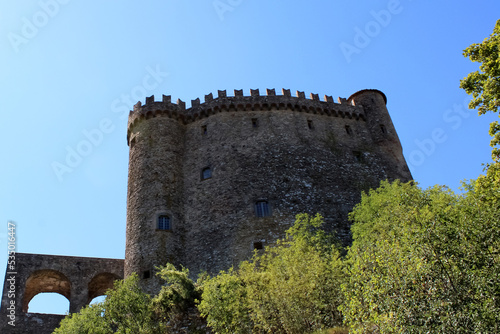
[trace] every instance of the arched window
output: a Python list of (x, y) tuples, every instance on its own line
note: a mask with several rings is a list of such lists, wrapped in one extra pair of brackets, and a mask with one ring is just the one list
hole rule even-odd
[(257, 217), (263, 217), (270, 216), (270, 210), (268, 201), (264, 200), (260, 200), (255, 203), (255, 213)]
[(201, 180), (205, 180), (211, 178), (212, 176), (212, 172), (210, 167), (205, 167), (202, 171), (201, 176)]
[(171, 228), (170, 224), (170, 220), (169, 216), (165, 215), (161, 215), (159, 216), (158, 217), (158, 221), (157, 228), (160, 230), (170, 230)]

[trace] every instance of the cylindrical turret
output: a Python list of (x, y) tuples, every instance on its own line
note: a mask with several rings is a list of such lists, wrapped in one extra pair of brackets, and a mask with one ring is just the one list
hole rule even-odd
[(412, 179), (411, 174), (408, 168), (402, 151), (402, 147), (398, 136), (386, 106), (387, 99), (384, 93), (378, 90), (372, 89), (365, 89), (352, 94), (347, 101), (356, 106), (362, 106), (365, 112), (367, 127), (375, 144), (384, 152), (387, 159), (391, 160), (388, 166), (395, 167), (395, 173), (390, 174), (396, 175), (399, 180), (408, 181)]
[(167, 262), (178, 263), (179, 260), (176, 255), (181, 242), (178, 231), (182, 228), (180, 223), (182, 219), (182, 168), (184, 137), (184, 126), (177, 115), (181, 115), (181, 107), (168, 101), (160, 102), (155, 102), (149, 97), (145, 106), (136, 105), (130, 115), (128, 128), (129, 160), (125, 270), (125, 276), (129, 276), (135, 271), (139, 276), (146, 292), (156, 292), (159, 288), (159, 282), (155, 275), (155, 267), (166, 264)]
[(276, 95), (275, 89), (268, 89), (265, 96), (252, 89), (249, 96), (244, 96), (242, 90), (234, 90), (234, 96), (227, 96), (226, 91), (219, 91), (217, 99), (211, 94), (205, 96), (205, 103), (193, 99), (188, 110), (181, 101), (174, 105), (166, 95), (161, 102), (155, 102), (153, 97), (147, 98), (144, 107), (139, 102), (130, 113), (127, 138), (130, 149), (125, 277), (138, 272), (145, 292), (156, 293), (160, 288), (159, 280), (155, 278), (155, 267), (169, 263), (187, 266), (192, 276), (204, 271), (215, 274), (249, 258), (255, 249), (261, 249), (283, 237), (298, 213), (323, 214), (326, 230), (334, 232), (347, 245), (350, 240), (348, 213), (360, 199), (362, 191), (377, 186), (382, 179), (409, 181), (411, 176), (404, 159), (400, 143), (387, 110), (385, 95), (378, 90), (364, 90), (336, 103), (327, 95), (322, 102), (315, 93), (308, 100), (302, 91), (291, 97), (290, 90), (283, 90), (283, 95)]

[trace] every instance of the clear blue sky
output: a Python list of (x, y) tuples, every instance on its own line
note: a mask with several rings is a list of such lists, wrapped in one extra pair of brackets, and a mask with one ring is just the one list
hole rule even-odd
[[(457, 190), (461, 180), (478, 177), (482, 170), (482, 164), (490, 161), (488, 125), (495, 116), (478, 117), (476, 111), (467, 111), (465, 105), (469, 99), (459, 87), (459, 80), (478, 67), (461, 55), (464, 48), (487, 37), (500, 17), (499, 0), (469, 1), (290, 1), (286, 2), (255, 0), (167, 0), (104, 2), (100, 1), (43, 0), (39, 1), (1, 1), (0, 6), (0, 108), (3, 123), (0, 172), (0, 276), (4, 276), (7, 247), (7, 222), (11, 220), (17, 223), (17, 252), (119, 258), (124, 258), (128, 149), (126, 141), (126, 114), (139, 99), (143, 101), (145, 96), (166, 94), (187, 101), (221, 89), (244, 89), (246, 95), (250, 89), (282, 88), (344, 97), (364, 88), (376, 88), (387, 94), (389, 111), (397, 130), (414, 179), (424, 187), (442, 183)], [(39, 308), (32, 305), (31, 311), (50, 311), (48, 304)], [(68, 152), (85, 152), (79, 159)]]

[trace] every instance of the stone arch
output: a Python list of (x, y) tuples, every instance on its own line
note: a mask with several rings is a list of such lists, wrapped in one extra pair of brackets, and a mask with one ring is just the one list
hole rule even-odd
[(114, 281), (121, 278), (117, 275), (112, 273), (105, 272), (107, 273), (100, 273), (94, 276), (88, 285), (88, 297), (87, 304), (89, 304), (94, 298), (105, 294), (107, 290), (113, 288)]
[(65, 275), (58, 271), (49, 269), (39, 270), (33, 272), (28, 278), (26, 282), (22, 306), (22, 311), (26, 313), (28, 310), (28, 306), (33, 297), (40, 293), (49, 292), (53, 292), (58, 293), (70, 300), (71, 292), (71, 282)]

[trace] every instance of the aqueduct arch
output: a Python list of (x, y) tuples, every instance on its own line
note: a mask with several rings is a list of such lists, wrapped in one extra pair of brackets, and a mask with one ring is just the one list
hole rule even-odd
[[(52, 332), (64, 316), (63, 315), (30, 313), (28, 309), (29, 302), (39, 293), (48, 292), (53, 292), (61, 294), (69, 300), (69, 313), (77, 312), (88, 304), (94, 297), (105, 294), (106, 290), (112, 287), (115, 279), (123, 279), (123, 272), (124, 260), (120, 259), (93, 258), (15, 253), (16, 267), (8, 269), (5, 279), (0, 312), (0, 333), (47, 334)], [(8, 324), (10, 314), (15, 314), (15, 327)]]
[(88, 298), (87, 305), (96, 297), (101, 296), (105, 294), (107, 290), (113, 288), (114, 281), (122, 278), (117, 275), (113, 273), (105, 272), (107, 273), (102, 273), (98, 274), (92, 278), (88, 285)]
[(29, 276), (26, 282), (22, 305), (22, 311), (26, 313), (30, 302), (37, 294), (47, 292), (52, 292), (61, 294), (69, 300), (71, 300), (71, 284), (69, 279), (65, 275), (58, 271), (49, 269), (42, 269), (34, 272)]

